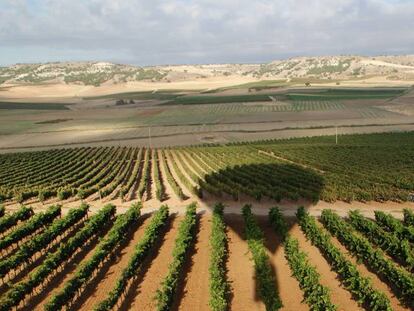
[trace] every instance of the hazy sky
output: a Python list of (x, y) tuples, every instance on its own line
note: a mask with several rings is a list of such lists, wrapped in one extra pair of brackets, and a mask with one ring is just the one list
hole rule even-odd
[(189, 63), (264, 62), (286, 57), (341, 54), (360, 54), (369, 55), (414, 53), (414, 0), (197, 0), (173, 0), (169, 1), (155, 0), (0, 0), (0, 64), (5, 65), (20, 62), (37, 62), (75, 60), (100, 60), (141, 65)]

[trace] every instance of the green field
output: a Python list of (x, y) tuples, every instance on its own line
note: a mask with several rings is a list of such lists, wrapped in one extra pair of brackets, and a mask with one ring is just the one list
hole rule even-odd
[(7, 102), (0, 102), (0, 109), (9, 110), (68, 110), (70, 109), (66, 106), (69, 104), (49, 103), (27, 103)]
[(247, 102), (267, 102), (272, 101), (271, 96), (278, 100), (299, 101), (322, 101), (331, 100), (335, 101), (342, 100), (355, 100), (378, 99), (389, 99), (403, 94), (407, 90), (400, 88), (390, 88), (386, 89), (382, 88), (374, 89), (312, 89), (288, 90), (284, 92), (236, 95), (197, 95), (179, 96), (165, 103), (165, 105), (197, 105), (204, 104), (233, 103), (238, 102), (242, 103)]

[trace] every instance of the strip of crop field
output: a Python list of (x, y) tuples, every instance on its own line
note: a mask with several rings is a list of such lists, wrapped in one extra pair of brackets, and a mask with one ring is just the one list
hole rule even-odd
[[(51, 274), (56, 274), (59, 268), (72, 257), (79, 249), (83, 248), (90, 238), (96, 235), (111, 222), (116, 210), (113, 205), (108, 205), (103, 208), (95, 215), (88, 219), (84, 227), (81, 229), (65, 243), (64, 243), (53, 253), (49, 253), (43, 262), (22, 281), (12, 286), (0, 300), (0, 310), (3, 311), (9, 310), (13, 307), (17, 307), (25, 298), (28, 295), (32, 293), (34, 289), (41, 285), (44, 286), (45, 280), (50, 279)], [(88, 208), (85, 204), (80, 209)]]
[(224, 103), (247, 102), (256, 102), (263, 101), (268, 102), (272, 100), (268, 97), (275, 94), (251, 94), (249, 95), (243, 95), (221, 96), (204, 95), (194, 96), (186, 96), (178, 97), (164, 104), (165, 105), (191, 105), (210, 104)]
[(243, 216), (245, 223), (245, 233), (249, 248), (253, 258), (258, 284), (258, 292), (260, 297), (263, 301), (268, 311), (276, 310), (280, 309), (283, 305), (275, 285), (276, 283), (271, 266), (270, 267), (269, 258), (265, 250), (263, 233), (256, 222), (253, 214), (252, 214), (250, 205), (245, 205), (242, 210)]
[(65, 104), (51, 103), (32, 103), (10, 102), (0, 102), (0, 109), (17, 109), (22, 110), (20, 109), (29, 110), (69, 110), (69, 108)]
[(86, 215), (88, 210), (88, 206), (84, 206), (81, 208), (73, 209), (63, 218), (56, 220), (39, 235), (36, 236), (24, 243), (15, 254), (0, 261), (0, 278), (3, 278), (13, 270), (21, 265), (29, 264), (33, 255), (40, 251), (52, 246), (53, 241), (64, 234), (66, 230), (72, 227)]
[(373, 247), (367, 239), (354, 233), (351, 226), (349, 225), (336, 214), (330, 210), (323, 210), (321, 218), (325, 227), (343, 243), (348, 250), (366, 263), (366, 265), (389, 282), (393, 289), (395, 294), (399, 297), (402, 302), (413, 308), (414, 306), (414, 276), (387, 258), (381, 250)]
[(332, 243), (330, 235), (317, 225), (315, 219), (308, 214), (302, 206), (298, 210), (296, 215), (302, 230), (310, 241), (320, 249), (323, 255), (331, 265), (333, 269), (341, 278), (342, 284), (364, 305), (370, 310), (382, 310), (391, 311), (392, 309), (389, 300), (385, 295), (374, 288), (373, 287), (370, 279), (362, 276), (355, 265), (351, 263), (337, 247)]
[(131, 280), (136, 276), (145, 258), (149, 255), (160, 235), (161, 231), (166, 224), (169, 213), (168, 207), (164, 205), (155, 212), (149, 225), (145, 230), (144, 235), (135, 247), (135, 250), (130, 259), (127, 265), (122, 272), (120, 277), (116, 281), (114, 288), (108, 293), (107, 298), (100, 302), (94, 309), (96, 311), (108, 311), (115, 307), (121, 296), (125, 294), (131, 284)]
[(209, 305), (213, 311), (224, 311), (228, 310), (229, 302), (228, 303), (230, 292), (230, 285), (227, 279), (226, 263), (228, 256), (228, 242), (226, 234), (226, 225), (223, 218), (223, 214), (224, 206), (221, 204), (215, 204), (212, 219), (212, 230), (210, 239), (211, 255), (209, 270), (210, 278), (210, 294)]
[(334, 311), (338, 309), (331, 301), (329, 290), (328, 288), (320, 284), (320, 275), (315, 266), (312, 266), (306, 253), (300, 250), (298, 240), (292, 237), (288, 233), (288, 228), (279, 209), (277, 208), (272, 208), (269, 212), (269, 221), (275, 232), (282, 237), (283, 244), (285, 251), (285, 255), (294, 276), (298, 281), (302, 290), (303, 290), (306, 302), (312, 310), (327, 310)]
[(84, 261), (70, 280), (66, 282), (64, 288), (58, 293), (50, 298), (48, 302), (45, 306), (45, 310), (61, 310), (66, 306), (71, 304), (81, 290), (93, 277), (94, 273), (107, 258), (116, 250), (120, 243), (126, 236), (126, 234), (133, 224), (136, 223), (140, 215), (141, 204), (132, 205), (125, 214), (118, 216), (113, 226), (101, 242), (97, 246), (91, 258), (85, 262)]
[(173, 259), (169, 266), (169, 270), (162, 283), (161, 288), (157, 290), (156, 298), (157, 302), (157, 310), (162, 311), (169, 310), (173, 301), (177, 288), (180, 277), (186, 258), (188, 251), (193, 243), (195, 237), (196, 215), (196, 204), (192, 203), (187, 208), (185, 218), (181, 221), (172, 255)]

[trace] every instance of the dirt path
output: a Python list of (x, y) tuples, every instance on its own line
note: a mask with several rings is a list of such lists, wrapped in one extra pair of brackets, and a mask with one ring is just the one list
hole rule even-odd
[(128, 295), (120, 310), (142, 310), (140, 311), (148, 310), (148, 311), (156, 309), (156, 302), (154, 299), (156, 292), (160, 287), (161, 282), (167, 273), (172, 254), (173, 249), (176, 236), (177, 236), (179, 223), (184, 218), (178, 217), (172, 220), (171, 228), (169, 230), (166, 234), (158, 251), (154, 258), (149, 258), (147, 265), (147, 267), (143, 267), (142, 274), (137, 277), (138, 286), (132, 286), (132, 289)]
[(179, 306), (173, 306), (172, 310), (203, 310), (207, 311), (210, 310), (208, 303), (209, 297), (209, 273), (208, 269), (209, 267), (210, 251), (209, 240), (211, 232), (211, 219), (210, 215), (203, 215), (199, 217), (199, 228), (196, 239), (193, 255), (187, 264), (188, 268), (184, 287)]
[(351, 293), (342, 286), (337, 274), (331, 270), (331, 266), (325, 259), (319, 251), (319, 249), (311, 244), (311, 242), (307, 240), (300, 228), (296, 223), (290, 230), (290, 234), (299, 241), (299, 245), (301, 250), (307, 253), (310, 261), (317, 269), (321, 276), (320, 281), (321, 285), (327, 286), (330, 290), (331, 301), (338, 306), (338, 311), (363, 310), (358, 305), (358, 304), (352, 297)]
[(275, 155), (274, 152), (269, 152), (262, 150), (258, 150), (258, 153), (261, 154), (267, 155), (267, 156), (275, 158), (281, 161), (287, 162), (288, 163), (297, 165), (307, 169), (311, 169), (318, 172), (319, 173), (323, 174), (326, 172), (312, 166), (307, 165), (297, 162), (290, 160), (280, 156)]
[(120, 250), (118, 256), (115, 260), (111, 261), (111, 265), (106, 273), (100, 278), (98, 275), (99, 283), (90, 290), (86, 291), (82, 294), (83, 298), (83, 303), (78, 310), (92, 310), (95, 305), (101, 301), (106, 298), (107, 294), (111, 291), (116, 281), (120, 275), (122, 271), (127, 265), (135, 249), (135, 247), (138, 242), (142, 237), (146, 228), (150, 221), (152, 217), (145, 217), (141, 222), (138, 227), (135, 231), (132, 236), (128, 241), (128, 244), (124, 248)]
[(235, 311), (244, 310), (254, 311), (255, 310), (265, 310), (265, 306), (256, 293), (256, 286), (254, 266), (249, 252), (247, 243), (243, 238), (244, 223), (242, 218), (237, 215), (225, 215), (225, 221), (228, 227), (229, 251), (228, 266), (228, 278), (231, 284), (231, 289), (232, 295), (230, 303), (230, 309)]
[[(339, 248), (344, 255), (354, 264), (358, 267), (358, 269), (362, 276), (371, 278), (372, 283), (374, 288), (381, 291), (387, 296), (391, 303), (393, 310), (397, 311), (406, 310), (411, 310), (402, 306), (398, 299), (393, 293), (390, 287), (386, 283), (382, 282), (380, 278), (374, 273), (370, 272), (366, 266), (362, 263), (358, 263), (355, 257), (353, 257), (343, 245), (333, 236), (331, 239), (334, 245)], [(318, 224), (322, 227), (324, 225)]]
[(296, 310), (294, 311), (310, 310), (306, 303), (303, 303), (303, 293), (299, 286), (299, 284), (295, 278), (291, 276), (292, 272), (286, 259), (283, 247), (282, 247), (280, 239), (269, 225), (266, 217), (257, 218), (265, 236), (265, 245), (268, 250), (268, 254), (275, 273), (276, 282), (280, 297), (284, 307), (280, 310)]

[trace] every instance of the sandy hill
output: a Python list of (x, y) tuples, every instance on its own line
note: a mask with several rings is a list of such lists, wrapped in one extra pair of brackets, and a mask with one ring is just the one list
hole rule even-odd
[(7, 85), (57, 84), (89, 85), (94, 86), (120, 84), (128, 82), (151, 82), (155, 83), (164, 82), (168, 83), (173, 82), (199, 80), (215, 78), (241, 77), (256, 79), (288, 79), (310, 77), (329, 80), (336, 79), (356, 79), (380, 76), (389, 80), (414, 80), (414, 54), (404, 56), (379, 56), (375, 57), (349, 56), (301, 57), (284, 60), (279, 60), (264, 64), (218, 64), (196, 65), (171, 65), (144, 67), (116, 64), (105, 62), (70, 62), (35, 64), (18, 64), (7, 67), (0, 67), (0, 84)]

